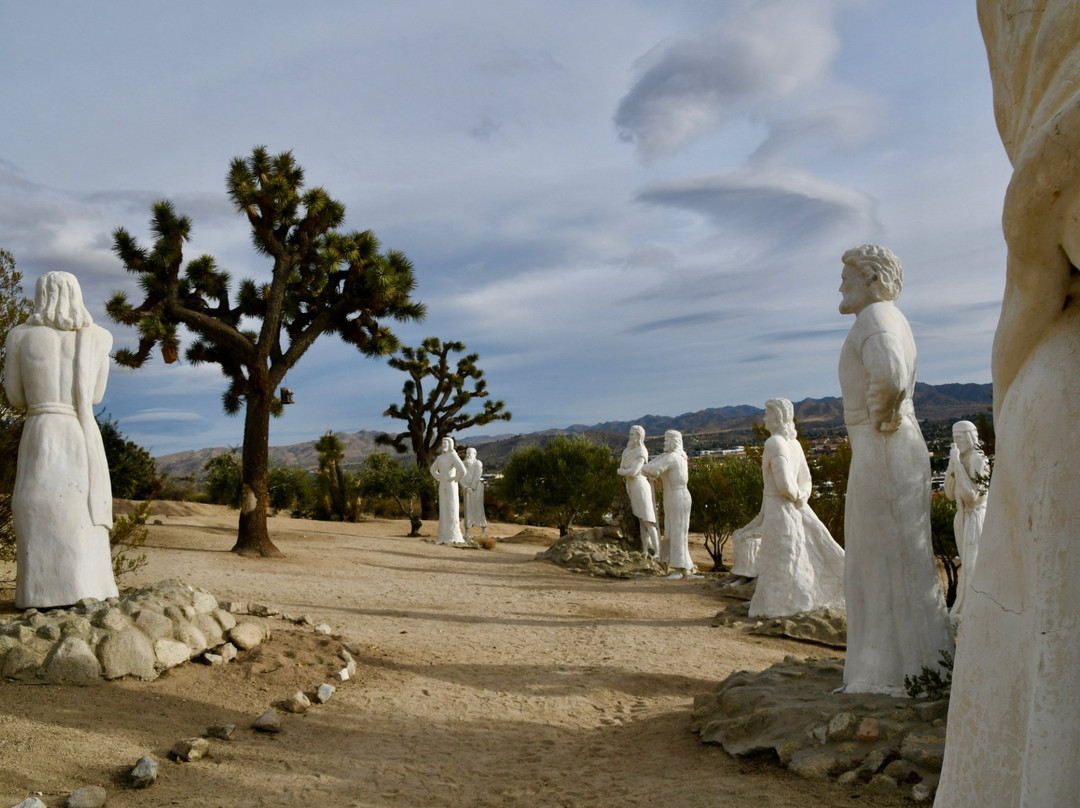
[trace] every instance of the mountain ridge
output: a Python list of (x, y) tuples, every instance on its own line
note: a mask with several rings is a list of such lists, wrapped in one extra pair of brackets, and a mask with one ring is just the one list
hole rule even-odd
[[(661, 441), (663, 432), (671, 428), (682, 432), (687, 449), (734, 445), (752, 436), (754, 423), (762, 421), (764, 409), (750, 405), (737, 405), (704, 409), (675, 416), (647, 415), (628, 421), (609, 421), (591, 425), (578, 424), (528, 433), (473, 437), (461, 444), (482, 447), (480, 454), (485, 466), (492, 470), (501, 468), (514, 450), (530, 445), (542, 445), (554, 435), (581, 435), (616, 450), (624, 445), (629, 427), (636, 424), (643, 426), (649, 436), (650, 450)], [(952, 383), (933, 385), (916, 382), (914, 394), (915, 409), (921, 423), (972, 418), (981, 412), (989, 413), (992, 403), (992, 384)], [(805, 433), (843, 431), (843, 401), (838, 397), (806, 398), (793, 403), (795, 415)], [(168, 454), (155, 458), (160, 471), (174, 477), (201, 476), (203, 464), (213, 457), (231, 451), (226, 446)], [(374, 442), (380, 431), (362, 430), (354, 433), (334, 433), (345, 446), (345, 466), (356, 467), (371, 453), (386, 450)], [(270, 464), (313, 469), (318, 466), (315, 440), (270, 449)]]

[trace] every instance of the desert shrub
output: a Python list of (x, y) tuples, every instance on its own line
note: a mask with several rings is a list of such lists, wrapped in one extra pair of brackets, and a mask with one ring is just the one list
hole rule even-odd
[(144, 501), (136, 505), (131, 514), (116, 517), (109, 535), (114, 577), (119, 581), (121, 577), (145, 566), (148, 562), (144, 552), (139, 552), (148, 538), (148, 531), (145, 525), (150, 512), (151, 501)]

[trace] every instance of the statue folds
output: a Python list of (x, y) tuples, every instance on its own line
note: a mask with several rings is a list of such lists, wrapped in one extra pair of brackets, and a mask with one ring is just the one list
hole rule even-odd
[(689, 578), (697, 573), (689, 554), (688, 539), (691, 505), (691, 498), (688, 488), (688, 458), (683, 448), (681, 432), (669, 429), (665, 434), (664, 453), (642, 466), (642, 471), (647, 477), (660, 479), (662, 483), (665, 521), (664, 528), (666, 546), (662, 546), (660, 560), (668, 564), (671, 571), (669, 578)]
[(483, 465), (477, 457), (475, 448), (470, 447), (466, 452), (464, 464), (466, 470), (462, 480), (461, 485), (464, 490), (464, 522), (465, 526), (464, 538), (469, 539), (471, 528), (479, 526), (482, 536), (486, 535), (487, 524), (484, 506), (484, 485), (482, 479)]
[(985, 479), (989, 471), (986, 457), (980, 449), (977, 429), (972, 422), (964, 420), (953, 424), (953, 443), (944, 483), (944, 493), (947, 498), (956, 502), (956, 514), (954, 518), (955, 539), (961, 560), (958, 593), (951, 612), (955, 619), (960, 618), (975, 568), (979, 541), (983, 527), (986, 508), (986, 496)]
[(758, 519), (761, 541), (757, 561), (757, 585), (749, 606), (749, 617), (778, 617), (827, 608), (844, 609), (844, 552), (808, 505), (812, 487), (810, 473), (803, 450), (797, 439), (791, 402), (786, 399), (769, 399), (765, 406), (765, 425), (771, 434), (765, 444), (762, 458), (763, 500)]
[(857, 316), (841, 351), (839, 377), (852, 456), (845, 506), (845, 595), (848, 626), (844, 681), (844, 691), (904, 694), (904, 677), (918, 675), (923, 667), (938, 667), (941, 652), (953, 652), (953, 638), (931, 547), (929, 455), (911, 403), (916, 373), (916, 348), (908, 322), (894, 303), (902, 288), (902, 269), (898, 257), (883, 247), (863, 246), (844, 253), (840, 312)]
[(438, 544), (460, 544), (465, 542), (460, 524), (459, 483), (465, 476), (466, 468), (454, 447), (454, 442), (452, 438), (447, 437), (442, 439), (438, 456), (430, 468), (430, 472), (439, 484), (438, 501), (439, 505)]
[(118, 594), (113, 574), (109, 537), (112, 520), (111, 485), (101, 436), (92, 409), (102, 399), (106, 385), (112, 336), (95, 324), (84, 306), (78, 280), (67, 272), (50, 272), (37, 279), (34, 312), (27, 322), (8, 333), (5, 389), (11, 404), (28, 410), (18, 453), (16, 480), (12, 499), (17, 559), (15, 604), (19, 609), (66, 606), (88, 597), (101, 600)]
[(1080, 7), (1072, 0), (978, 0), (978, 11), (988, 55), (998, 129), (1014, 170), (1004, 201), (1003, 224), (1008, 253), (1004, 297), (993, 349), (994, 418), (997, 437), (994, 469), (974, 576), (968, 584), (951, 693), (946, 752), (936, 805), (943, 806), (1073, 806), (1080, 791), (1080, 557), (1076, 547), (1080, 516), (1080, 364), (1080, 81)]
[(628, 442), (622, 454), (621, 463), (617, 471), (624, 479), (633, 514), (638, 520), (643, 555), (659, 556), (661, 547), (658, 530), (653, 488), (648, 478), (643, 474), (642, 469), (648, 461), (648, 453), (644, 444), (645, 432), (642, 426), (635, 425), (630, 428)]

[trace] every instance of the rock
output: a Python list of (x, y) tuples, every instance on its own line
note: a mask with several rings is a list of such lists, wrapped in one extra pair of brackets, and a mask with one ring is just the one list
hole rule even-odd
[(857, 717), (849, 711), (837, 714), (830, 719), (827, 729), (827, 737), (829, 741), (846, 740), (854, 735), (858, 721)]
[(824, 752), (814, 749), (806, 749), (794, 753), (788, 768), (793, 772), (809, 779), (826, 779), (838, 768), (839, 764), (835, 758)]
[(231, 601), (219, 601), (219, 608), (234, 615), (247, 613), (247, 605), (241, 602)]
[(75, 615), (68, 615), (63, 621), (61, 627), (61, 633), (65, 636), (77, 636), (85, 640), (90, 636), (92, 627), (90, 621), (83, 617)]
[(207, 664), (213, 666), (224, 664), (225, 660), (221, 655), (207, 651), (202, 656), (203, 661)]
[(214, 647), (220, 644), (224, 641), (224, 636), (222, 628), (215, 618), (211, 614), (205, 613), (201, 613), (196, 616), (195, 624), (204, 636), (206, 641), (206, 647)]
[(934, 789), (928, 783), (922, 782), (912, 786), (911, 797), (913, 801), (920, 802), (925, 802), (930, 800), (934, 793)]
[(282, 727), (282, 722), (281, 717), (275, 710), (271, 709), (265, 712), (257, 718), (253, 724), (253, 728), (259, 731), (269, 733), (277, 733), (281, 731)]
[(912, 771), (912, 764), (908, 761), (901, 759), (893, 761), (886, 766), (882, 773), (891, 777), (898, 782), (905, 781)]
[(188, 661), (192, 654), (191, 648), (185, 643), (170, 639), (157, 639), (154, 644), (155, 664), (158, 670), (165, 670), (176, 666)]
[(144, 756), (138, 760), (128, 776), (128, 783), (131, 788), (138, 789), (146, 788), (153, 784), (157, 779), (159, 768), (158, 764), (152, 757)]
[(222, 656), (224, 662), (229, 662), (236, 658), (238, 652), (236, 647), (230, 642), (217, 647), (216, 652)]
[(260, 617), (269, 617), (279, 615), (284, 611), (280, 607), (271, 605), (255, 603), (249, 603), (248, 608), (248, 612), (252, 615)]
[(323, 683), (318, 686), (315, 696), (315, 700), (320, 704), (325, 704), (332, 696), (336, 689), (333, 685)]
[(872, 743), (878, 740), (880, 733), (880, 728), (878, 720), (872, 717), (869, 717), (862, 720), (856, 730), (855, 736), (857, 740), (866, 743)]
[(320, 623), (314, 627), (314, 633), (327, 636), (332, 635), (333, 630), (328, 624), (324, 623)]
[(223, 609), (217, 609), (212, 612), (214, 617), (220, 625), (223, 631), (227, 632), (235, 626), (238, 623), (232, 613)]
[(298, 625), (307, 626), (315, 626), (315, 621), (310, 615), (304, 614), (299, 617), (296, 621)]
[(36, 797), (32, 796), (12, 807), (15, 808), (49, 808), (46, 804)]
[(935, 720), (947, 718), (949, 703), (948, 699), (942, 699), (929, 702), (919, 702), (914, 705), (914, 709), (920, 720), (930, 723), (934, 722)]
[(228, 639), (238, 648), (244, 650), (248, 650), (260, 644), (263, 640), (263, 630), (258, 624), (251, 622), (240, 622), (228, 632)]
[(123, 631), (131, 625), (130, 621), (122, 609), (111, 607), (96, 613), (92, 621), (93, 625), (115, 632)]
[(350, 677), (350, 675), (347, 668), (343, 668), (334, 674), (334, 678), (338, 681), (342, 683), (348, 681)]
[(900, 753), (904, 759), (923, 766), (929, 765), (940, 772), (945, 746), (945, 732), (938, 729), (928, 729), (924, 731), (913, 731), (908, 733), (901, 744)]
[(209, 741), (205, 738), (200, 737), (181, 740), (175, 743), (169, 753), (171, 757), (180, 761), (193, 762), (200, 760), (209, 753), (210, 747)]
[(837, 783), (841, 785), (847, 785), (855, 783), (858, 779), (858, 770), (850, 770), (837, 777)]
[(206, 636), (195, 624), (178, 618), (175, 622), (175, 634), (176, 638), (188, 646), (190, 650), (190, 656), (196, 656), (206, 650), (209, 646)]
[(208, 727), (205, 734), (210, 737), (225, 740), (231, 740), (236, 728), (236, 724), (227, 724), (225, 725)]
[(97, 651), (106, 679), (113, 679), (131, 675), (145, 681), (153, 680), (156, 676), (154, 650), (149, 640), (139, 630), (132, 628), (108, 635), (100, 644)]
[(360, 655), (360, 647), (359, 643), (352, 641), (347, 641), (343, 643), (343, 647), (345, 651), (354, 656)]
[(208, 614), (219, 608), (217, 600), (214, 596), (202, 589), (195, 589), (192, 593), (192, 605), (196, 612), (200, 614)]
[(36, 635), (41, 638), (53, 642), (60, 639), (62, 633), (61, 628), (55, 624), (47, 624), (39, 627), (36, 632)]
[(867, 793), (880, 794), (886, 794), (898, 791), (898, 784), (893, 778), (883, 773), (873, 776), (866, 787)]
[(0, 674), (3, 678), (24, 679), (32, 679), (44, 661), (44, 654), (38, 650), (27, 645), (16, 645), (8, 651), (3, 660), (3, 665), (0, 669)]
[(297, 691), (286, 699), (283, 706), (289, 712), (297, 714), (302, 714), (311, 706), (311, 702), (303, 692)]
[(168, 639), (173, 639), (173, 621), (161, 613), (148, 609), (141, 609), (134, 619), (135, 626), (145, 633), (151, 640)]
[(45, 658), (40, 675), (47, 682), (85, 686), (97, 681), (100, 677), (100, 663), (87, 642), (76, 636), (69, 636), (60, 641)]
[(65, 804), (66, 808), (99, 808), (106, 803), (107, 794), (104, 788), (97, 786), (87, 786), (75, 790), (68, 798)]

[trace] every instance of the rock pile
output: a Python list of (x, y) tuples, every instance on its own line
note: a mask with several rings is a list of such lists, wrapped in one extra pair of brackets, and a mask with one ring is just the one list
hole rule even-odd
[(842, 683), (843, 661), (836, 659), (788, 659), (762, 672), (737, 672), (728, 677), (716, 691), (695, 697), (691, 727), (706, 742), (719, 744), (734, 757), (774, 752), (783, 766), (807, 778), (835, 778), (842, 783), (865, 782), (869, 791), (879, 793), (905, 791), (916, 801), (930, 800), (937, 786), (944, 750), (948, 699), (932, 701), (880, 695), (833, 693)]
[(88, 684), (102, 677), (109, 679), (131, 676), (144, 680), (154, 680), (162, 671), (203, 655), (210, 664), (232, 660), (236, 652), (266, 639), (264, 627), (253, 622), (241, 622), (210, 593), (177, 580), (169, 580), (104, 601), (86, 598), (72, 607), (41, 612), (30, 608), (14, 619), (0, 623), (0, 677), (54, 683)]
[(717, 614), (711, 624), (715, 627), (725, 626), (743, 630), (751, 635), (780, 636), (842, 648), (846, 648), (846, 613), (827, 609), (776, 618), (752, 618), (748, 616), (749, 602), (729, 604)]
[(650, 575), (663, 575), (668, 571), (654, 558), (645, 556), (638, 550), (628, 550), (616, 529), (600, 527), (574, 532), (558, 540), (547, 550), (537, 554), (536, 559), (549, 561), (574, 572), (625, 579)]

